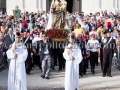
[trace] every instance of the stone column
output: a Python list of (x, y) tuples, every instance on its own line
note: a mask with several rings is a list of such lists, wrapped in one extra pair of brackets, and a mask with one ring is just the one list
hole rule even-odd
[(2, 0), (0, 0), (0, 10), (2, 7)]
[(49, 0), (42, 0), (42, 10), (45, 11), (49, 11)]
[[(23, 12), (25, 12), (25, 0), (23, 0)], [(22, 11), (21, 10), (21, 12), (22, 12)]]
[(119, 13), (120, 11), (120, 0), (117, 0), (117, 7)]
[(74, 3), (75, 1), (75, 7), (74, 5), (75, 9), (74, 7), (75, 11), (75, 12), (79, 12), (80, 11), (79, 4), (79, 0), (75, 0)]
[(119, 0), (115, 0), (115, 6), (116, 12), (119, 12)]
[(37, 0), (39, 1), (38, 4), (39, 2), (38, 9), (39, 7), (39, 12), (42, 12), (42, 1), (44, 0)]
[(75, 0), (73, 0), (73, 10), (71, 11), (75, 12)]
[(82, 12), (82, 1), (84, 0), (79, 0), (79, 12)]

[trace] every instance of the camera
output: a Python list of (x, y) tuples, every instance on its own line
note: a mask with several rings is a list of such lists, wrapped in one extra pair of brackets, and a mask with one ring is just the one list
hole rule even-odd
[(27, 23), (30, 23), (30, 20), (27, 20)]
[(11, 25), (8, 25), (8, 28), (11, 28)]
[(35, 23), (35, 20), (33, 18), (32, 23)]
[(31, 15), (31, 18), (35, 17), (33, 16), (35, 15)]
[(22, 20), (18, 21), (21, 23), (22, 23)]

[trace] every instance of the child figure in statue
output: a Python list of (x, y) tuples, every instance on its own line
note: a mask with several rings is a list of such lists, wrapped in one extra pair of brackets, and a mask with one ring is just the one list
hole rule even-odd
[(61, 0), (61, 5), (62, 3), (61, 10), (65, 12), (66, 12), (67, 4), (68, 3), (64, 0)]

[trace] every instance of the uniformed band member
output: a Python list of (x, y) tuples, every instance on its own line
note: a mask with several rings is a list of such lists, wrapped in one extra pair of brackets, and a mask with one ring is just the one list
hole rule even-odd
[(106, 75), (110, 77), (112, 77), (111, 73), (112, 59), (114, 54), (115, 57), (116, 53), (116, 46), (115, 39), (111, 36), (111, 32), (109, 30), (105, 30), (107, 31), (106, 34), (107, 32), (107, 37), (103, 37), (105, 38), (101, 41), (105, 44), (104, 45), (103, 51), (104, 49), (103, 54), (103, 77), (107, 76)]
[(32, 60), (31, 56), (32, 44), (32, 39), (31, 41), (30, 37), (27, 36), (27, 32), (25, 30), (24, 33), (24, 37), (22, 39), (23, 44), (24, 43), (27, 48), (28, 52), (28, 56), (27, 59), (25, 63), (26, 67), (26, 73), (29, 74), (30, 74), (30, 70), (32, 69)]

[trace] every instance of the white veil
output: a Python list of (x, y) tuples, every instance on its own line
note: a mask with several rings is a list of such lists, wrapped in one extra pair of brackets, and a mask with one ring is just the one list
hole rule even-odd
[(51, 7), (50, 8), (50, 12), (48, 22), (46, 30), (53, 28), (52, 27), (52, 16), (51, 9), (53, 5), (54, 1), (55, 0), (52, 0)]

